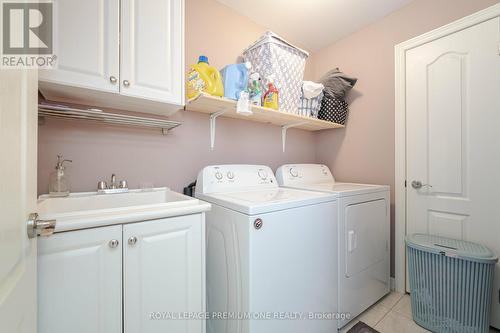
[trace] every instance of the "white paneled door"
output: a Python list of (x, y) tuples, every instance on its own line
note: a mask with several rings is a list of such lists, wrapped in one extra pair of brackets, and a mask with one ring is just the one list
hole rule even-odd
[[(486, 245), (500, 255), (500, 56), (499, 52), (500, 34), (500, 18), (497, 17), (406, 51), (406, 67), (407, 199), (407, 234), (421, 232), (478, 242)], [(500, 279), (500, 266), (497, 265), (493, 304), (494, 324), (500, 328), (500, 305), (499, 301)]]
[(29, 239), (27, 235), (27, 222), (29, 214), (36, 211), (37, 119), (37, 78), (36, 71), (16, 70), (0, 70), (0, 208), (1, 215), (0, 220), (0, 332), (10, 332), (31, 333), (36, 332), (36, 312), (37, 308), (36, 299), (36, 252), (37, 247), (36, 238)]

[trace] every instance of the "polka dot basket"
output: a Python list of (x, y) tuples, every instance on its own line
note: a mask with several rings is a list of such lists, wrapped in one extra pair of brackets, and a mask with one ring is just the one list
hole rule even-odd
[(348, 111), (348, 104), (343, 100), (338, 99), (330, 97), (331, 96), (325, 94), (323, 98), (321, 103), (321, 107), (318, 113), (318, 119), (334, 122), (343, 125), (345, 125), (347, 119)]

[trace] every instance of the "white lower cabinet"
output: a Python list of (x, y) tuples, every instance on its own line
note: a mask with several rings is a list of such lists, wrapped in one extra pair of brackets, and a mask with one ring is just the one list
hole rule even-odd
[(118, 333), (122, 331), (122, 225), (107, 227), (54, 234), (47, 238), (39, 238), (38, 243), (38, 333)]
[(123, 229), (124, 249), (124, 313), (125, 333), (154, 333), (158, 332), (173, 333), (195, 333), (204, 332), (205, 322), (201, 320), (187, 320), (172, 319), (187, 312), (195, 314), (205, 311), (205, 298), (203, 297), (205, 288), (204, 257), (204, 238), (203, 225), (200, 215), (186, 216), (148, 222), (124, 225)]
[(205, 311), (205, 260), (204, 213), (150, 221), (60, 233), (40, 240), (38, 244), (38, 275), (39, 333), (164, 333), (205, 333), (205, 321), (200, 319), (186, 320), (178, 317), (187, 313), (198, 314)]

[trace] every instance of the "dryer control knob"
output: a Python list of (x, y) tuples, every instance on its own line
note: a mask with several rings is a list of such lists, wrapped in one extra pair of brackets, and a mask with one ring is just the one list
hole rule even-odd
[(298, 177), (298, 172), (296, 168), (294, 167), (293, 167), (289, 169), (289, 171), (292, 177)]
[(215, 174), (215, 178), (219, 180), (221, 180), (223, 178), (223, 174), (219, 171), (218, 170)]
[(266, 170), (260, 169), (258, 172), (259, 177), (263, 180), (267, 179), (268, 175)]
[(232, 171), (228, 171), (226, 175), (228, 179), (234, 179), (234, 173)]

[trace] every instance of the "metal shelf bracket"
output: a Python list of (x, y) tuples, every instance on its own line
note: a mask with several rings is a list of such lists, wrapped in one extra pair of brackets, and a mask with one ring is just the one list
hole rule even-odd
[(211, 114), (210, 117), (210, 147), (212, 151), (214, 150), (215, 142), (216, 121), (217, 118), (222, 115), (228, 111), (229, 110), (225, 109)]
[(286, 125), (281, 126), (282, 145), (282, 149), (284, 153), (285, 152), (286, 142), (287, 129), (303, 125), (309, 123), (306, 121), (302, 121), (304, 122), (300, 122)]

